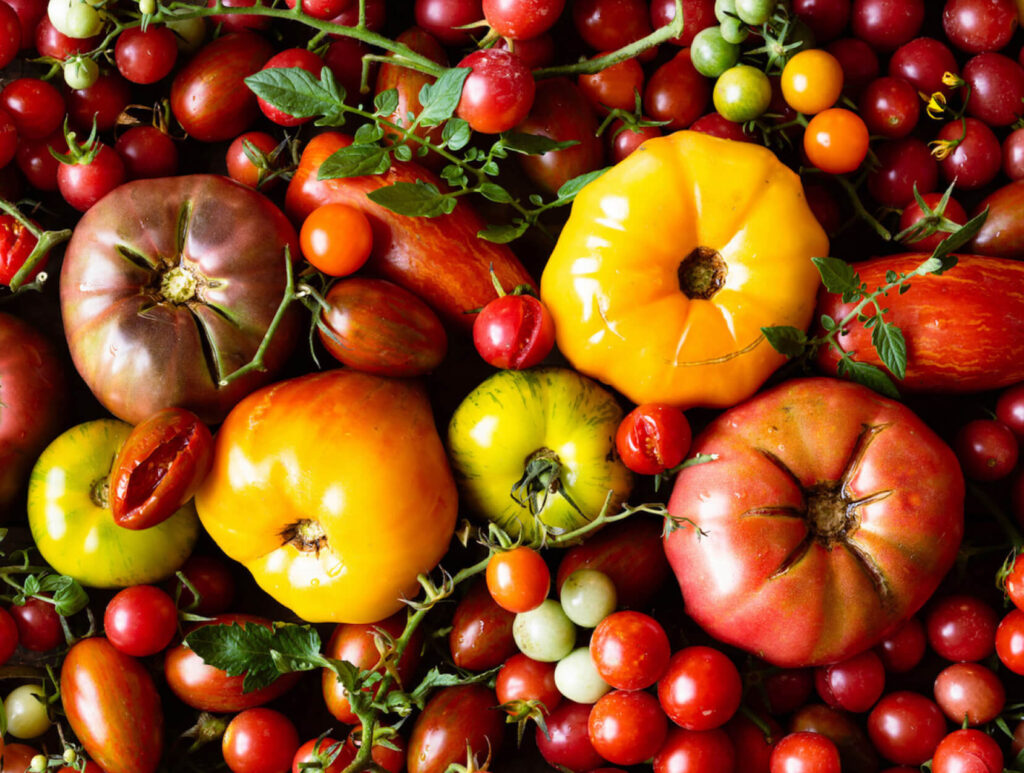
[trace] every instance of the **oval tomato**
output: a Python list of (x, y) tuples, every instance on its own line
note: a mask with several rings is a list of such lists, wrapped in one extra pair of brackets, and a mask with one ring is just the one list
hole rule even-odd
[[(375, 93), (379, 94), (390, 89), (397, 90), (398, 103), (394, 111), (384, 119), (399, 125), (408, 125), (409, 121), (408, 115), (418, 116), (423, 107), (418, 97), (423, 86), (435, 82), (436, 78), (421, 72), (384, 61), (378, 71), (375, 86)], [(447, 65), (447, 56), (444, 49), (433, 35), (418, 27), (412, 27), (398, 35), (395, 40), (407, 46), (412, 50), (443, 66)], [(441, 126), (429, 127), (420, 125), (414, 130), (417, 135), (428, 138), (436, 144), (441, 141)], [(426, 158), (441, 161), (440, 157), (429, 156)]]
[(497, 700), (493, 691), (480, 685), (473, 684), (443, 688), (434, 694), (415, 721), (409, 741), (407, 767), (409, 773), (444, 773), (452, 763), (467, 765), (476, 770), (469, 756), (480, 766), (487, 758), (496, 756), (501, 747), (505, 724), (503, 711), (497, 710)]
[(460, 668), (476, 671), (486, 670), (500, 665), (517, 651), (513, 633), (514, 614), (498, 606), (490, 594), (484, 581), (480, 580), (472, 584), (456, 608), (452, 620), (448, 641), (453, 662)]
[(61, 668), (60, 685), (62, 706), (73, 731), (90, 757), (108, 773), (153, 773), (160, 763), (163, 741), (163, 714), (160, 699), (153, 681), (145, 667), (137, 660), (118, 651), (102, 637), (82, 639), (70, 648)]
[(254, 393), (231, 412), (216, 437), (213, 468), (196, 496), (196, 507), (207, 531), (226, 554), (247, 566), (263, 589), (304, 619), (314, 622), (375, 622), (395, 612), (418, 591), (417, 574), (430, 571), (444, 555), (455, 527), (456, 491), (425, 391), (414, 382), (388, 379), (350, 370), (335, 370), (284, 381)]
[(913, 615), (931, 595), (955, 559), (963, 531), (964, 481), (954, 454), (933, 431), (905, 407), (852, 382), (820, 378), (791, 380), (719, 416), (694, 444), (694, 453), (717, 454), (718, 459), (681, 471), (668, 506), (673, 516), (692, 520), (665, 537), (665, 549), (683, 593), (688, 614), (715, 637), (785, 667), (834, 663), (871, 647)]
[(252, 360), (284, 296), (286, 281), (286, 248), (295, 260), (299, 255), (296, 233), (286, 217), (263, 194), (218, 175), (192, 175), (126, 183), (94, 206), (79, 221), (65, 255), (60, 281), (62, 315), (72, 359), (87, 385), (113, 415), (136, 424), (163, 408), (175, 405), (187, 408), (209, 423), (218, 423), (235, 403), (258, 386), (267, 382), (288, 356), (297, 332), (297, 311), (288, 311), (265, 353), (265, 371), (252, 371), (222, 386), (221, 380)]
[(109, 502), (109, 475), (112, 462), (132, 430), (129, 424), (111, 419), (100, 419), (78, 425), (66, 431), (51, 443), (41, 455), (32, 471), (29, 485), (28, 518), (33, 538), (41, 555), (56, 571), (70, 576), (87, 586), (110, 588), (158, 582), (172, 575), (189, 556), (200, 531), (194, 509), (189, 503), (158, 525), (142, 531), (124, 529), (115, 523)]

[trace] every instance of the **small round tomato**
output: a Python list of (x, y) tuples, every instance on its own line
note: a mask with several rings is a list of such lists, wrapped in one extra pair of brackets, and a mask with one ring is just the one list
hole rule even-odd
[(1003, 584), (1006, 594), (1014, 605), (1019, 609), (1024, 609), (1024, 553), (1019, 553), (1015, 558), (1006, 575), (1003, 580)]
[(877, 651), (886, 670), (891, 673), (904, 673), (914, 668), (924, 656), (927, 644), (927, 639), (923, 624), (917, 616), (911, 618), (877, 645)]
[(936, 601), (929, 612), (926, 623), (928, 641), (932, 649), (942, 657), (950, 661), (963, 662), (981, 661), (992, 653), (998, 620), (995, 610), (979, 598), (968, 595), (952, 595)]
[(812, 118), (805, 130), (803, 142), (805, 152), (809, 160), (818, 168), (830, 174), (843, 174), (856, 170), (866, 157), (869, 143), (869, 134), (864, 122), (857, 114), (842, 108), (830, 108), (819, 113)]
[(671, 650), (667, 635), (661, 625), (650, 616), (634, 611), (621, 611), (608, 616), (597, 625), (590, 641), (590, 650), (599, 673), (613, 687), (624, 690), (637, 690), (649, 687), (662, 677), (670, 663)]
[(1000, 679), (992, 670), (978, 663), (957, 663), (949, 666), (939, 673), (935, 680), (933, 689), (935, 700), (947, 717), (956, 724), (981, 725), (994, 720), (1003, 710), (1006, 700), (1006, 692)]
[(794, 109), (803, 114), (816, 114), (832, 106), (841, 95), (843, 84), (843, 72), (840, 62), (831, 54), (821, 49), (810, 49), (799, 52), (786, 63), (781, 76), (781, 88), (785, 101)]
[(965, 476), (973, 480), (988, 482), (998, 480), (1008, 475), (1015, 468), (1019, 454), (1018, 441), (1011, 429), (999, 421), (990, 419), (979, 419), (967, 423), (957, 433), (954, 444), (954, 449), (963, 469)]
[(2, 703), (6, 719), (6, 732), (18, 739), (31, 739), (42, 735), (53, 725), (49, 715), (45, 692), (40, 684), (26, 684), (17, 687), (8, 694)]
[(491, 596), (497, 604), (508, 611), (515, 613), (526, 612), (536, 608), (544, 601), (550, 588), (550, 572), (544, 560), (536, 550), (526, 546), (520, 546), (509, 550), (496, 553), (491, 557), (486, 570), (486, 583)]
[(35, 652), (44, 652), (56, 648), (64, 639), (59, 617), (52, 603), (36, 597), (26, 599), (25, 604), (14, 604), (8, 610), (17, 628), (17, 640), (25, 649)]
[(690, 426), (682, 411), (666, 404), (648, 403), (639, 406), (629, 413), (620, 424), (616, 434), (616, 448), (625, 465), (635, 473), (650, 475), (659, 474), (681, 463), (689, 449), (692, 437)]
[(737, 65), (730, 68), (720, 75), (715, 84), (713, 91), (713, 102), (717, 112), (730, 121), (742, 123), (759, 117), (766, 111), (771, 101), (771, 84), (765, 73), (758, 69), (747, 65)]
[(555, 683), (555, 664), (536, 661), (521, 653), (509, 657), (502, 666), (496, 677), (495, 688), (498, 701), (511, 713), (515, 712), (515, 705), (534, 701), (543, 706), (544, 713), (548, 715), (560, 704), (562, 697)]
[[(318, 79), (324, 63), (320, 56), (305, 48), (289, 48), (275, 54), (262, 65), (262, 70), (287, 68), (300, 68), (311, 74), (314, 79)], [(289, 113), (274, 106), (258, 96), (257, 101), (259, 108), (267, 118), (276, 124), (287, 127), (294, 127), (311, 121), (314, 116), (294, 116)]]
[(962, 773), (966, 771), (977, 771), (977, 773), (1002, 773), (1004, 766), (1004, 757), (998, 743), (989, 735), (979, 730), (971, 729), (959, 729), (944, 737), (935, 750), (931, 763), (931, 773)]
[(115, 59), (118, 70), (128, 80), (137, 84), (152, 84), (167, 76), (175, 66), (178, 50), (175, 33), (169, 28), (150, 24), (144, 31), (141, 27), (126, 28), (118, 36), (115, 48)]
[[(741, 757), (736, 746), (724, 729), (694, 731), (673, 727), (668, 732), (666, 741), (653, 759), (653, 773), (733, 773), (737, 771), (756, 771), (766, 773), (767, 767), (743, 766), (747, 760)], [(751, 724), (754, 729), (752, 736), (756, 736), (763, 744), (764, 734), (760, 729)]]
[(104, 614), (104, 632), (111, 644), (125, 654), (140, 657), (156, 654), (168, 646), (177, 632), (177, 610), (173, 600), (168, 594), (158, 588), (148, 585), (138, 585), (124, 589), (116, 594), (106, 606)]
[(484, 579), (472, 585), (457, 606), (452, 620), (448, 643), (454, 665), (469, 670), (484, 670), (498, 666), (516, 652), (516, 643), (513, 634), (513, 627), (516, 616), (496, 604), (488, 590)]
[(493, 691), (479, 684), (469, 684), (443, 688), (434, 693), (414, 722), (409, 741), (407, 761), (409, 773), (444, 773), (452, 763), (460, 763), (473, 770), (487, 758), (498, 756), (504, 733), (504, 713), (496, 709), (497, 701)]
[(239, 135), (229, 145), (225, 158), (228, 175), (233, 179), (249, 187), (266, 190), (270, 188), (277, 178), (270, 178), (270, 156), (278, 146), (278, 142), (272, 135), (259, 131), (250, 131)]
[(601, 697), (592, 707), (588, 720), (589, 737), (595, 751), (610, 762), (620, 765), (635, 765), (653, 757), (664, 743), (668, 730), (668, 721), (655, 696), (645, 691), (616, 690)]
[(593, 628), (616, 610), (617, 596), (614, 583), (605, 573), (592, 569), (579, 569), (568, 576), (561, 585), (559, 599), (564, 612), (576, 625), (586, 628)]
[(511, 129), (527, 117), (534, 99), (536, 88), (533, 75), (519, 57), (505, 49), (492, 49), (473, 51), (461, 60), (458, 66), (472, 71), (465, 81), (456, 111), (457, 115), (468, 122), (474, 131), (492, 134)]
[(572, 652), (576, 638), (576, 628), (557, 601), (547, 598), (536, 608), (524, 613), (518, 613), (514, 618), (512, 631), (515, 644), (519, 650), (533, 659), (543, 662), (551, 662), (563, 659)]
[(306, 741), (298, 748), (292, 761), (291, 773), (312, 773), (316, 770), (320, 773), (342, 773), (354, 759), (355, 746), (349, 747), (345, 742), (325, 736)]
[(555, 336), (553, 319), (546, 306), (538, 299), (531, 295), (508, 294), (500, 297), (488, 303), (476, 317), (473, 328), (474, 345), (482, 358), (489, 364), (495, 367), (518, 370), (532, 367), (540, 363), (552, 351)]
[(57, 171), (57, 185), (61, 194), (70, 205), (81, 212), (85, 212), (108, 193), (123, 183), (127, 177), (123, 161), (113, 148), (101, 143), (97, 152), (91, 160), (68, 163), (61, 161)]
[(840, 773), (840, 759), (839, 752), (834, 742), (824, 735), (812, 732), (795, 732), (781, 738), (775, 746), (770, 757), (770, 773)]
[(999, 659), (1008, 669), (1016, 674), (1024, 675), (1024, 611), (1017, 609), (1012, 609), (1001, 621), (996, 631), (995, 646)]
[(362, 211), (343, 203), (329, 203), (316, 208), (304, 219), (300, 233), (300, 247), (306, 260), (319, 270), (331, 276), (345, 276), (353, 273), (363, 266), (369, 257), (373, 246), (373, 235), (370, 223)]
[(300, 745), (297, 729), (290, 719), (278, 711), (260, 707), (245, 710), (234, 717), (228, 725), (222, 739), (222, 749), (225, 762), (232, 773), (286, 773), (291, 769), (292, 761)]
[(855, 713), (868, 711), (882, 695), (885, 684), (885, 673), (884, 666), (879, 656), (870, 649), (836, 664), (817, 668), (815, 675), (817, 691), (823, 700), (832, 707)]
[(547, 763), (553, 767), (564, 767), (576, 773), (580, 773), (602, 767), (606, 761), (594, 748), (590, 740), (588, 728), (592, 706), (564, 700), (546, 719), (546, 732), (538, 725), (535, 731), (536, 746)]
[(742, 694), (742, 683), (738, 670), (731, 660), (719, 650), (704, 646), (693, 646), (682, 649), (673, 655), (664, 674), (658, 683), (658, 697), (663, 709), (676, 724), (690, 730), (709, 730), (719, 727), (731, 718), (739, 706)]
[(867, 726), (869, 736), (876, 749), (887, 759), (900, 765), (919, 765), (929, 759), (945, 734), (946, 727), (945, 718), (940, 708), (931, 700), (920, 694), (908, 691), (898, 691), (887, 694), (878, 702), (869, 715)]

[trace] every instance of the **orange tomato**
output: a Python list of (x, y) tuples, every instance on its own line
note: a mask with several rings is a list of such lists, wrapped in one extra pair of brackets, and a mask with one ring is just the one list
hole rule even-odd
[(838, 59), (823, 49), (810, 49), (801, 52), (792, 57), (783, 70), (780, 83), (784, 99), (791, 107), (801, 113), (813, 115), (825, 110), (835, 104), (841, 94), (843, 83), (843, 71)]
[(831, 108), (814, 116), (806, 128), (804, 136), (804, 150), (809, 160), (818, 168), (830, 174), (841, 174), (851, 172), (857, 169), (867, 155), (869, 139), (867, 127), (859, 116), (848, 110), (840, 108)]
[(300, 248), (307, 261), (325, 274), (338, 277), (354, 273), (368, 260), (372, 249), (373, 235), (369, 221), (361, 211), (343, 203), (330, 203), (321, 206), (312, 211), (303, 222), (300, 233)]

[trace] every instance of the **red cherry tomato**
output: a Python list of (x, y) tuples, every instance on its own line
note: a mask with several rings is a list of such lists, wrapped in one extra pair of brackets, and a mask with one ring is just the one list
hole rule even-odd
[[(29, 229), (12, 215), (0, 214), (0, 283), (8, 286), (28, 258), (38, 241)], [(26, 279), (33, 279), (45, 266), (47, 257), (45, 256)]]
[(292, 721), (278, 711), (261, 707), (246, 710), (235, 716), (228, 725), (222, 740), (222, 749), (225, 762), (232, 773), (286, 773), (291, 769), (292, 761), (300, 745), (298, 733)]
[(721, 726), (734, 715), (739, 706), (742, 694), (742, 684), (738, 670), (731, 660), (719, 650), (704, 646), (693, 646), (682, 649), (673, 655), (666, 671), (658, 684), (658, 697), (669, 718), (682, 727), (692, 730), (709, 730)]
[(114, 149), (121, 158), (126, 170), (127, 179), (149, 179), (172, 176), (177, 173), (179, 161), (178, 150), (174, 140), (165, 132), (154, 126), (136, 126), (127, 130), (115, 142)]
[(789, 734), (780, 739), (773, 749), (770, 760), (770, 773), (840, 773), (840, 755), (835, 743), (825, 736), (818, 733), (801, 731)]
[(257, 152), (268, 158), (278, 145), (278, 141), (271, 135), (260, 131), (250, 131), (242, 134), (235, 138), (229, 146), (226, 155), (226, 163), (228, 174), (231, 178), (249, 187), (267, 190), (276, 182), (278, 178), (267, 178), (272, 169), (263, 168), (252, 161), (246, 153), (247, 142)]
[[(290, 48), (279, 52), (266, 61), (261, 69), (290, 68), (301, 68), (310, 73), (315, 79), (319, 79), (320, 73), (324, 65), (323, 60), (319, 56), (305, 48)], [(262, 98), (257, 98), (257, 103), (264, 115), (276, 124), (281, 126), (292, 127), (311, 121), (314, 116), (302, 117), (293, 116), (273, 106)]]
[(60, 162), (57, 171), (57, 186), (62, 196), (72, 207), (83, 212), (125, 181), (126, 175), (124, 164), (112, 147), (101, 143), (99, 150), (91, 161), (70, 163)]
[(168, 594), (156, 587), (147, 585), (138, 585), (121, 590), (107, 604), (104, 615), (104, 631), (109, 642), (118, 650), (128, 655), (142, 657), (158, 653), (169, 645), (177, 632), (177, 611), (174, 601)]
[[(899, 231), (903, 231), (924, 218), (924, 212), (915, 200), (908, 204), (901, 214), (899, 225)], [(942, 231), (937, 231), (932, 234), (916, 241), (908, 242), (912, 249), (930, 253), (949, 233)], [(944, 211), (943, 216), (955, 223), (962, 225), (968, 220), (966, 212), (956, 199), (950, 198)], [(929, 208), (934, 210), (942, 198), (942, 194), (933, 192), (922, 195), (922, 199)]]
[(179, 571), (191, 585), (199, 596), (198, 603), (195, 603), (195, 597), (192, 592), (180, 579), (175, 581), (180, 588), (178, 592), (178, 605), (181, 609), (205, 616), (210, 616), (223, 613), (232, 605), (235, 593), (235, 582), (230, 570), (224, 560), (215, 557), (194, 554), (188, 558)]
[(589, 717), (592, 706), (568, 701), (563, 701), (546, 719), (546, 734), (538, 725), (535, 731), (536, 746), (547, 763), (553, 767), (564, 766), (574, 773), (580, 773), (604, 766), (606, 760), (594, 749), (589, 736)]
[(624, 464), (631, 470), (639, 474), (652, 475), (659, 474), (681, 463), (689, 450), (692, 437), (690, 426), (682, 411), (675, 407), (663, 404), (650, 403), (638, 406), (626, 416), (620, 424), (616, 434), (616, 448)]
[(473, 340), (478, 353), (486, 362), (494, 367), (519, 370), (539, 364), (552, 351), (555, 335), (553, 318), (545, 305), (533, 295), (503, 295), (488, 303), (476, 317), (473, 327)]
[(927, 644), (927, 639), (923, 625), (917, 616), (911, 618), (902, 626), (880, 642), (877, 646), (877, 651), (887, 671), (895, 674), (910, 671), (919, 663), (924, 656)]
[(1024, 611), (1015, 608), (1004, 617), (997, 628), (995, 642), (996, 652), (1000, 660), (1008, 669), (1016, 674), (1024, 675)]
[(633, 611), (620, 611), (607, 616), (595, 628), (590, 641), (590, 652), (598, 671), (603, 679), (613, 687), (623, 690), (639, 690), (650, 686), (665, 674), (670, 662), (671, 650), (667, 636), (661, 625), (649, 615)]
[[(740, 770), (762, 773), (766, 773), (768, 767), (760, 768), (743, 765), (747, 760), (739, 756), (734, 743), (723, 729), (716, 729), (705, 731), (694, 731), (672, 726), (668, 732), (665, 742), (653, 759), (653, 773), (733, 773)], [(757, 736), (763, 739), (763, 734), (760, 729), (752, 725)]]
[(517, 613), (526, 612), (536, 608), (544, 601), (550, 588), (550, 572), (544, 560), (536, 550), (526, 546), (520, 546), (509, 550), (494, 554), (488, 564), (486, 571), (486, 583), (491, 596), (498, 605), (510, 612)]
[(59, 617), (52, 603), (34, 597), (26, 600), (25, 604), (9, 606), (8, 610), (16, 625), (19, 642), (25, 649), (36, 652), (45, 652), (56, 648), (64, 639)]
[(954, 448), (966, 477), (979, 481), (994, 481), (1005, 477), (1015, 468), (1019, 453), (1018, 442), (1012, 431), (1007, 426), (996, 420), (986, 419), (978, 419), (965, 424), (957, 433), (954, 443)]
[(456, 114), (467, 122), (474, 131), (492, 134), (509, 130), (527, 117), (533, 102), (536, 88), (532, 73), (517, 55), (503, 49), (489, 49), (475, 51), (462, 59), (457, 67), (472, 69), (464, 83)]
[(869, 737), (877, 750), (887, 759), (900, 765), (919, 765), (929, 759), (946, 732), (945, 718), (937, 704), (920, 694), (908, 691), (896, 691), (883, 696), (870, 713), (867, 725)]
[(949, 719), (956, 724), (980, 725), (990, 722), (1002, 712), (1006, 701), (1006, 692), (1000, 679), (992, 670), (978, 663), (957, 663), (949, 666), (939, 673), (934, 682), (934, 696), (937, 703)]
[(602, 696), (592, 707), (588, 720), (589, 737), (595, 751), (610, 762), (621, 765), (631, 765), (638, 764), (654, 756), (664, 744), (668, 729), (667, 719), (655, 696), (648, 692), (637, 690), (616, 690)]
[(979, 773), (1002, 773), (1004, 766), (1003, 754), (997, 742), (990, 736), (980, 730), (968, 729), (961, 729), (953, 732), (942, 739), (935, 751), (931, 764), (931, 773), (962, 773), (969, 770)]
[(156, 25), (149, 25), (145, 31), (140, 27), (133, 27), (126, 29), (119, 34), (115, 46), (115, 60), (119, 72), (128, 80), (137, 84), (149, 84), (157, 82), (168, 75), (174, 67), (178, 52), (175, 34), (170, 28)]
[(548, 715), (561, 703), (562, 697), (554, 681), (555, 663), (539, 662), (519, 653), (508, 658), (502, 666), (496, 678), (495, 689), (499, 703), (503, 705), (512, 704), (508, 709), (512, 714), (516, 704), (535, 701), (543, 706), (544, 713)]
[(291, 773), (306, 773), (306, 771), (317, 771), (321, 773), (341, 773), (345, 770), (355, 757), (355, 747), (348, 748), (345, 742), (327, 736), (306, 741), (298, 748), (292, 761)]
[(856, 713), (868, 711), (882, 695), (885, 684), (885, 671), (882, 661), (875, 652), (869, 650), (839, 663), (817, 669), (815, 675), (817, 691), (826, 704), (832, 707)]

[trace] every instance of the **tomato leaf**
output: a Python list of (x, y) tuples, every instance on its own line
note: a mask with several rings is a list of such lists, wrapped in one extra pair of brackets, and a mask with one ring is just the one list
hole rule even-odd
[(905, 377), (907, 361), (907, 346), (901, 329), (893, 323), (884, 321), (879, 317), (879, 321), (872, 330), (872, 343), (882, 361), (889, 370), (897, 379), (901, 380)]
[(945, 271), (955, 266), (957, 262), (957, 257), (950, 255), (971, 240), (980, 230), (988, 216), (987, 208), (945, 238), (937, 245), (931, 256), (918, 267), (915, 273), (940, 275)]
[(807, 343), (807, 338), (804, 331), (791, 326), (774, 326), (770, 327), (762, 327), (761, 331), (770, 345), (778, 352), (789, 358), (798, 357), (803, 353)]
[(824, 285), (829, 292), (843, 295), (860, 292), (860, 282), (852, 266), (842, 259), (831, 257), (813, 257), (812, 261), (818, 270)]
[(526, 133), (509, 131), (501, 134), (499, 142), (501, 147), (511, 151), (525, 155), (541, 155), (548, 152), (564, 149), (579, 144), (577, 140), (559, 142), (544, 136)]
[(399, 104), (399, 97), (397, 88), (392, 88), (381, 92), (374, 97), (375, 114), (379, 116), (389, 116), (394, 113)]
[(321, 165), (317, 176), (319, 180), (326, 180), (385, 173), (392, 165), (388, 149), (376, 145), (362, 144), (354, 144), (340, 149), (327, 158)]
[(418, 96), (423, 107), (418, 118), (419, 125), (427, 126), (437, 126), (452, 117), (461, 97), (463, 84), (472, 69), (468, 68), (452, 68), (447, 70), (432, 84), (424, 84)]
[(560, 206), (573, 200), (580, 191), (588, 184), (599, 177), (609, 168), (605, 167), (579, 175), (567, 181), (559, 187), (554, 205)]
[(270, 68), (259, 71), (245, 78), (246, 85), (259, 97), (274, 107), (296, 118), (322, 117), (315, 122), (319, 126), (341, 126), (344, 122), (344, 89), (338, 86), (329, 68), (323, 67), (319, 81), (302, 67)]
[(523, 235), (529, 226), (528, 222), (520, 218), (513, 225), (491, 224), (477, 233), (477, 237), (491, 242), (503, 244), (508, 243), (518, 238)]
[(895, 399), (899, 399), (900, 395), (894, 383), (881, 369), (871, 364), (858, 362), (847, 357), (840, 360), (837, 368), (839, 375), (848, 377), (852, 380), (865, 386), (885, 396)]
[(465, 120), (455, 117), (446, 122), (442, 130), (442, 140), (447, 147), (451, 150), (456, 151), (460, 150), (468, 144), (471, 138), (471, 130), (468, 123)]
[(456, 198), (444, 194), (433, 184), (418, 179), (414, 183), (400, 182), (371, 191), (367, 195), (374, 202), (388, 209), (403, 215), (433, 217), (449, 213), (456, 207)]
[(482, 195), (489, 200), (498, 203), (507, 203), (513, 200), (511, 196), (503, 187), (495, 183), (487, 182), (481, 184), (477, 190)]
[(41, 578), (40, 585), (41, 591), (51, 593), (55, 608), (58, 614), (65, 617), (70, 616), (84, 609), (88, 604), (88, 596), (80, 584), (72, 578), (66, 575), (50, 574)]

